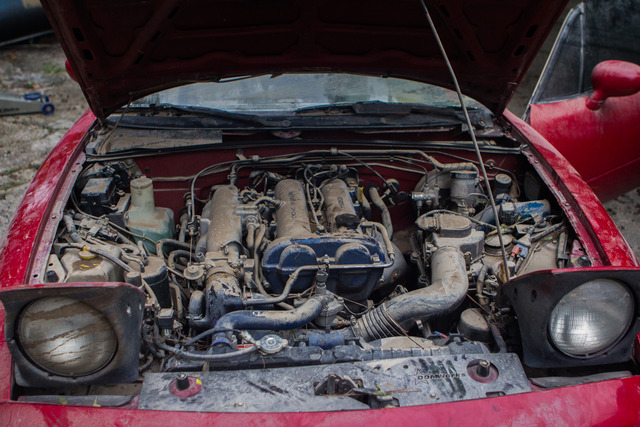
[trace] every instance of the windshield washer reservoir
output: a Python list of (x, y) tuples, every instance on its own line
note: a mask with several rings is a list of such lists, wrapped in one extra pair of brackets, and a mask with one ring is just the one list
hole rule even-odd
[[(172, 238), (174, 230), (174, 212), (167, 208), (156, 207), (154, 199), (152, 180), (146, 176), (142, 176), (131, 181), (130, 185), (131, 189), (131, 206), (125, 215), (125, 222), (128, 229), (134, 233), (145, 236), (154, 241), (166, 238)], [(155, 254), (155, 247), (150, 241), (134, 236), (136, 241), (142, 240), (149, 252)]]

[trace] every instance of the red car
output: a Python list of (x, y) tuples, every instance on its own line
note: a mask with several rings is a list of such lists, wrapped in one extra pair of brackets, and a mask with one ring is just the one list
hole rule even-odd
[(0, 345), (0, 421), (4, 424), (316, 424), (639, 424), (640, 381), (636, 360), (640, 322), (640, 271), (637, 260), (588, 184), (547, 140), (504, 108), (565, 4), (548, 1), (327, 2), (273, 1), (123, 2), (46, 0), (42, 2), (90, 106), (41, 166), (10, 227), (0, 260), (0, 299), (4, 308), (4, 340)]
[(525, 119), (568, 159), (603, 202), (640, 186), (640, 145), (635, 137), (636, 122), (640, 113), (640, 3), (626, 0), (614, 0), (608, 1), (588, 0), (572, 9), (565, 21), (525, 114)]

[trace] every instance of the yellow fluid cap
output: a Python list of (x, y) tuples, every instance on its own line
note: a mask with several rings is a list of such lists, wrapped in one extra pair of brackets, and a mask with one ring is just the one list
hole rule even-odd
[(86, 250), (83, 250), (79, 252), (78, 255), (81, 259), (86, 260), (94, 259), (96, 256), (95, 254)]

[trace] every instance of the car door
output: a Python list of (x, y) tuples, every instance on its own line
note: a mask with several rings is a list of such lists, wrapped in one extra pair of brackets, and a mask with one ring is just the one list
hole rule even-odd
[(604, 202), (640, 185), (640, 143), (636, 131), (640, 117), (640, 50), (640, 3), (636, 0), (622, 0), (600, 1), (589, 0), (576, 6), (566, 18), (544, 70), (531, 98), (524, 118), (568, 159)]

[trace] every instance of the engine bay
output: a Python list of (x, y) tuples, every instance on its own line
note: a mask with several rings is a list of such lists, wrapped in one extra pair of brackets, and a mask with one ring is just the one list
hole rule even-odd
[[(449, 366), (463, 356), (465, 382), (470, 378), (488, 397), (531, 390), (520, 356), (521, 348), (516, 316), (501, 291), (508, 279), (541, 270), (590, 265), (589, 259), (558, 206), (531, 167), (514, 168), (514, 155), (490, 161), (489, 183), (498, 206), (501, 237), (477, 163), (466, 153), (434, 153), (411, 149), (393, 151), (328, 148), (267, 156), (249, 155), (240, 150), (202, 168), (195, 167), (212, 156), (187, 157), (194, 163), (188, 167), (178, 155), (161, 157), (165, 163), (151, 157), (88, 162), (75, 185), (43, 274), (48, 283), (124, 282), (146, 293), (137, 370), (145, 377), (140, 406), (152, 409), (170, 405), (156, 388), (170, 372), (218, 375), (250, 376), (256, 367), (280, 379), (277, 369), (300, 367), (299, 375), (310, 375), (303, 367), (313, 365), (331, 366), (331, 374), (314, 382), (315, 397), (356, 390), (360, 401), (372, 408), (384, 404), (351, 375), (366, 377), (375, 366), (364, 367), (355, 375), (356, 363), (402, 363), (405, 369), (425, 356), (442, 358), (430, 368), (415, 368), (443, 378), (459, 371)], [(53, 381), (50, 386), (67, 387), (84, 381), (77, 371), (96, 372), (112, 362), (115, 347), (106, 345), (91, 348), (92, 360), (69, 364), (62, 356), (65, 346), (36, 348), (35, 352), (49, 352), (46, 369), (74, 381)], [(438, 388), (437, 402), (473, 397), (455, 387), (445, 392)], [(499, 374), (512, 385), (496, 383)], [(215, 383), (228, 380), (209, 377)], [(182, 382), (186, 390), (194, 384)]]

